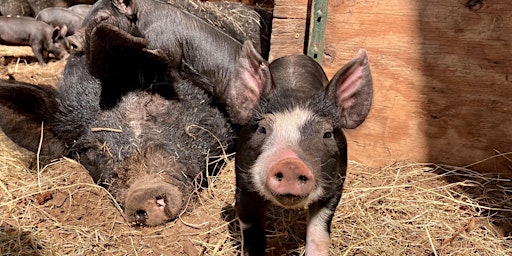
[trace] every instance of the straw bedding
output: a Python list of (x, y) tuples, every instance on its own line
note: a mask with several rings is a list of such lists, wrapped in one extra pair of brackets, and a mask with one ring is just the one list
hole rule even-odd
[[(47, 166), (28, 168), (29, 153), (19, 151), (3, 136), (1, 140), (0, 161), (0, 255), (230, 255), (239, 254), (240, 237), (233, 207), (234, 197), (234, 166), (231, 158), (227, 159), (226, 166), (218, 176), (208, 177), (209, 185), (195, 193), (180, 218), (159, 227), (132, 227), (125, 222), (120, 209), (104, 189), (94, 184), (84, 168), (73, 160), (61, 159)], [(401, 162), (376, 170), (351, 161), (343, 195), (332, 224), (331, 255), (512, 255), (512, 243), (510, 239), (512, 209), (509, 195), (512, 191), (511, 180), (485, 175), (462, 168)], [(305, 222), (304, 211), (283, 210), (272, 206), (268, 211), (269, 217), (267, 228), (268, 255), (302, 255), (304, 250)]]

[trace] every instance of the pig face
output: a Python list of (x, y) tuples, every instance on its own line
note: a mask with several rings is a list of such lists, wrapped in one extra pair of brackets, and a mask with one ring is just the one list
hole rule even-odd
[[(209, 158), (222, 156), (225, 149), (231, 145), (233, 137), (231, 127), (222, 113), (210, 104), (210, 96), (193, 84), (201, 82), (200, 78), (166, 69), (166, 62), (160, 62), (148, 52), (128, 46), (122, 50), (120, 41), (115, 41), (119, 55), (104, 55), (109, 59), (101, 63), (115, 64), (132, 60), (130, 68), (124, 71), (117, 69), (97, 69), (98, 78), (90, 74), (85, 55), (74, 55), (69, 59), (57, 89), (29, 84), (0, 81), (0, 109), (6, 116), (0, 120), (0, 127), (15, 143), (32, 151), (37, 152), (40, 130), (44, 130), (41, 158), (52, 159), (62, 156), (72, 157), (84, 165), (96, 182), (107, 188), (122, 206), (127, 222), (139, 225), (158, 225), (176, 217), (182, 210), (197, 182), (201, 182), (202, 173), (216, 170), (212, 167), (206, 170), (204, 164)], [(114, 71), (121, 72), (114, 74), (101, 74)], [(144, 66), (152, 71), (140, 69)]]
[(243, 245), (244, 255), (264, 255), (265, 241), (264, 231), (265, 207), (269, 202), (287, 208), (308, 208), (308, 217), (306, 247), (306, 255), (328, 255), (330, 226), (331, 221), (341, 196), (347, 164), (347, 144), (342, 129), (355, 128), (364, 121), (370, 109), (373, 93), (371, 76), (366, 51), (361, 50), (358, 56), (338, 71), (330, 82), (321, 68), (313, 59), (303, 55), (282, 57), (269, 65), (271, 77), (255, 76), (260, 79), (246, 79), (238, 89), (240, 94), (251, 93), (261, 86), (259, 81), (272, 79), (272, 88), (268, 94), (263, 94), (258, 106), (241, 129), (236, 148), (236, 207), (243, 234)]
[(58, 27), (55, 27), (52, 32), (51, 37), (47, 43), (47, 48), (49, 52), (53, 54), (56, 58), (60, 59), (64, 59), (65, 58), (69, 55), (68, 51), (69, 47), (69, 43), (65, 37), (65, 29), (62, 29)]
[[(237, 166), (244, 169), (248, 168), (248, 176), (243, 178), (252, 191), (256, 191), (266, 200), (286, 208), (303, 208), (326, 196), (333, 186), (341, 183), (345, 172), (342, 159), (346, 158), (346, 144), (341, 128), (336, 121), (340, 119), (335, 106), (328, 101), (323, 100), (322, 94), (313, 95), (318, 98), (309, 102), (301, 102), (294, 101), (285, 94), (271, 94), (266, 102), (258, 111), (257, 117), (244, 126), (240, 134), (241, 142), (237, 148)], [(278, 100), (285, 105), (271, 103)]]

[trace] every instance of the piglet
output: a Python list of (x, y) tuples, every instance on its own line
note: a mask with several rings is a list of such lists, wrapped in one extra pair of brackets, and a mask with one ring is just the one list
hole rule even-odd
[(270, 76), (252, 71), (249, 64), (246, 74), (257, 74), (244, 80), (244, 87), (238, 88), (240, 94), (253, 94), (265, 86), (265, 81), (272, 81), (270, 93), (262, 93), (262, 99), (251, 97), (245, 98), (260, 101), (258, 105), (243, 123), (236, 146), (236, 207), (243, 238), (243, 255), (264, 255), (266, 244), (264, 231), (266, 206), (270, 203), (289, 209), (308, 208), (306, 243), (306, 255), (328, 255), (330, 243), (330, 227), (333, 216), (341, 197), (347, 166), (347, 143), (342, 129), (354, 129), (364, 121), (370, 109), (373, 94), (371, 74), (366, 50), (360, 50), (357, 56), (337, 72), (329, 82), (321, 66), (308, 56), (302, 55), (282, 57), (269, 64)]
[(61, 60), (69, 55), (67, 49), (68, 44), (64, 37), (60, 28), (58, 27), (53, 28), (53, 27), (45, 23), (28, 18), (6, 17), (0, 16), (0, 44), (14, 46), (31, 46), (32, 50), (40, 65), (44, 66), (45, 64), (44, 57), (47, 57), (48, 53), (51, 53)]
[(67, 28), (65, 35), (68, 36), (72, 35), (81, 27), (84, 17), (73, 11), (67, 8), (59, 7), (49, 7), (40, 11), (36, 16), (36, 20), (44, 22), (54, 27)]

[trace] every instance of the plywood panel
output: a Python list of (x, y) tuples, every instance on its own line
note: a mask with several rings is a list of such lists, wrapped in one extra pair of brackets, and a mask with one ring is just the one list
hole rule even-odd
[[(327, 74), (331, 76), (357, 53), (359, 48), (366, 48), (369, 53), (375, 88), (374, 106), (366, 122), (355, 130), (348, 132), (350, 158), (371, 165), (381, 165), (402, 159), (424, 162), (444, 163), (457, 166), (465, 166), (501, 153), (512, 152), (512, 30), (512, 1), (486, 0), (477, 5), (470, 5), (475, 1), (453, 0), (411, 1), (401, 0), (381, 1), (373, 0), (345, 1), (330, 1), (326, 36), (324, 64)], [(497, 157), (471, 167), (479, 170), (507, 172), (512, 175), (512, 155), (508, 157)]]
[(269, 61), (271, 61), (279, 57), (294, 54), (303, 53), (306, 33), (306, 25), (308, 0), (275, 0), (273, 14), (271, 44), (270, 48)]

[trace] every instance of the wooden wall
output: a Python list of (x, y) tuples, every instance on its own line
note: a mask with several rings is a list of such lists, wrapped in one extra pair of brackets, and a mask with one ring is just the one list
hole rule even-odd
[[(417, 162), (442, 163), (457, 166), (471, 165), (474, 169), (490, 172), (498, 171), (512, 175), (512, 1), (496, 0), (391, 0), (387, 1), (369, 0), (350, 1), (346, 0), (330, 0), (329, 5), (323, 66), (329, 78), (356, 54), (359, 48), (366, 48), (369, 54), (375, 88), (374, 103), (371, 113), (363, 125), (354, 130), (347, 131), (350, 158), (368, 165), (379, 166), (405, 159)], [(276, 0), (274, 11), (284, 13), (280, 8), (290, 9), (290, 18), (278, 17), (274, 19), (270, 58), (303, 51), (305, 45), (299, 46), (290, 36), (302, 29), (302, 34), (308, 29), (295, 24), (304, 18), (295, 11), (306, 7), (307, 3), (289, 0)]]

